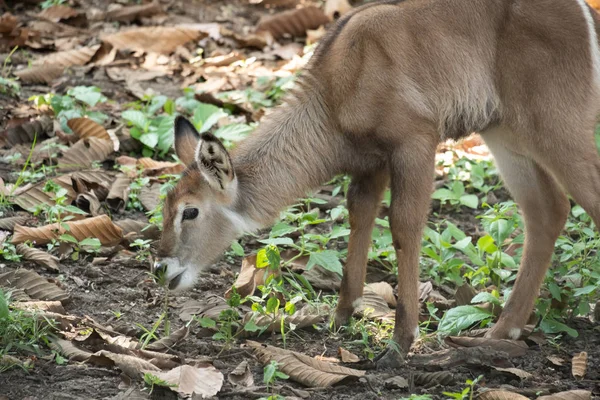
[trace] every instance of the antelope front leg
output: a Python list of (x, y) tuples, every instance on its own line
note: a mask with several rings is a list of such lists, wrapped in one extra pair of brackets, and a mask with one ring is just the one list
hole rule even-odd
[(340, 296), (335, 315), (335, 323), (338, 327), (345, 324), (352, 315), (358, 300), (362, 297), (366, 273), (366, 268), (374, 221), (380, 207), (383, 194), (388, 182), (388, 173), (386, 169), (380, 170), (368, 175), (353, 178), (348, 191), (348, 206), (351, 231), (348, 248), (348, 254), (340, 290)]
[(418, 333), (418, 322), (419, 306), (418, 293), (419, 261), (422, 233), (428, 215), (434, 174), (435, 154), (435, 142), (419, 141), (420, 137), (415, 143), (403, 143), (401, 149), (395, 151), (391, 161), (391, 182), (392, 198), (389, 217), (394, 246), (396, 250), (398, 270), (398, 298), (393, 339), (399, 345), (400, 353), (391, 346), (378, 361), (378, 367), (399, 367), (403, 362), (403, 357), (409, 350)]

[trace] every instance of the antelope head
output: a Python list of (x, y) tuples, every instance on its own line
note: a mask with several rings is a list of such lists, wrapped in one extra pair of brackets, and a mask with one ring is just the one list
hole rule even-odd
[(186, 168), (174, 189), (167, 194), (163, 209), (163, 232), (158, 248), (155, 271), (164, 274), (170, 289), (179, 291), (191, 288), (196, 282), (200, 273), (214, 263), (218, 258), (244, 230), (244, 220), (233, 208), (237, 194), (237, 179), (228, 153), (220, 141), (209, 133), (199, 134), (191, 123), (183, 117), (178, 117), (175, 121), (174, 136), (175, 152)]

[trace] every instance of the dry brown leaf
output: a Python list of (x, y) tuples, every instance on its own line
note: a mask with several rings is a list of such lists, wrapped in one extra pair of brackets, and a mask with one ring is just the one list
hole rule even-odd
[(283, 315), (285, 325), (294, 325), (295, 329), (300, 329), (313, 326), (313, 325), (323, 321), (326, 315), (318, 314), (305, 314), (295, 313), (291, 315), (284, 314), (282, 310), (279, 310), (278, 316), (266, 315), (262, 315), (256, 312), (250, 311), (244, 315), (241, 326), (243, 326), (247, 323), (252, 320), (258, 327), (263, 328), (258, 332), (252, 332), (242, 331), (241, 336), (244, 337), (255, 336), (263, 332), (281, 332), (281, 319)]
[(395, 295), (394, 295), (392, 286), (386, 282), (376, 282), (374, 283), (370, 283), (365, 286), (365, 291), (370, 290), (375, 293), (384, 298), (387, 303), (390, 307), (395, 307), (397, 302)]
[[(32, 186), (20, 188), (21, 190), (17, 191), (13, 194), (14, 200), (13, 198), (14, 203), (18, 205), (25, 210), (30, 210), (34, 209), (41, 204), (54, 204), (54, 194), (50, 192), (44, 192), (43, 189), (45, 185), (45, 181)], [(69, 183), (66, 182), (71, 180), (68, 176), (58, 177), (59, 178), (52, 179), (53, 182), (58, 184), (67, 190), (65, 197), (68, 205), (75, 197), (75, 193)]]
[(32, 311), (48, 311), (54, 313), (63, 314), (67, 314), (61, 302), (59, 301), (19, 301), (11, 304), (11, 306), (21, 310)]
[(106, 129), (96, 122), (88, 118), (72, 118), (66, 123), (80, 139), (85, 139), (90, 137), (94, 137), (110, 141), (111, 139), (106, 130)]
[(138, 197), (142, 205), (147, 211), (151, 211), (155, 209), (159, 206), (160, 202), (160, 186), (162, 186), (158, 184), (154, 184), (156, 185), (145, 186), (141, 188)]
[(145, 348), (146, 350), (159, 351), (165, 351), (169, 349), (179, 342), (187, 337), (189, 333), (189, 327), (184, 326), (172, 332), (168, 336), (149, 344)]
[(530, 379), (533, 375), (521, 369), (517, 368), (506, 368), (494, 367), (494, 369), (498, 371), (507, 373), (516, 376), (522, 380)]
[(41, 266), (53, 271), (58, 272), (59, 270), (59, 259), (56, 257), (44, 251), (35, 248), (29, 247), (24, 244), (18, 244), (16, 247), (17, 253), (22, 255), (25, 260), (32, 261)]
[[(275, 273), (267, 268), (260, 269), (256, 268), (256, 255), (252, 255), (244, 258), (242, 261), (242, 266), (239, 274), (233, 285), (238, 293), (243, 297), (253, 294), (258, 285), (263, 285), (268, 276), (275, 274), (279, 275), (279, 270)], [(224, 296), (228, 298), (231, 294), (232, 289), (228, 289)]]
[(463, 286), (458, 287), (455, 293), (456, 305), (458, 306), (467, 305), (471, 304), (471, 300), (476, 296), (478, 292), (473, 287), (468, 284), (461, 285)]
[(72, 185), (76, 193), (88, 193), (93, 192), (96, 197), (101, 201), (105, 200), (108, 195), (111, 185), (115, 178), (113, 174), (103, 170), (84, 170), (82, 171), (77, 171), (71, 174)]
[(29, 68), (16, 71), (12, 73), (19, 78), (22, 82), (27, 83), (38, 83), (51, 84), (52, 82), (63, 74), (64, 69), (62, 66), (49, 64), (45, 65), (36, 65)]
[(566, 391), (555, 393), (551, 395), (541, 396), (536, 399), (538, 400), (592, 400), (592, 392), (585, 390), (572, 390), (570, 391)]
[(26, 122), (10, 128), (6, 130), (5, 139), (10, 146), (14, 146), (18, 144), (28, 144), (32, 143), (35, 137), (38, 143), (42, 140), (50, 136), (49, 133), (51, 133), (53, 129), (53, 120), (49, 117), (44, 115), (35, 120)]
[(17, 27), (18, 23), (18, 21), (16, 17), (10, 13), (6, 12), (0, 18), (0, 34), (9, 34), (14, 31)]
[(504, 390), (496, 390), (492, 389), (481, 393), (477, 397), (477, 399), (482, 400), (529, 400), (528, 398), (520, 394)]
[(114, 353), (106, 350), (102, 350), (93, 354), (88, 358), (87, 363), (98, 365), (104, 365), (111, 364), (122, 370), (127, 376), (134, 378), (141, 378), (145, 372), (149, 372), (155, 375), (160, 372), (160, 369), (148, 361), (131, 355)]
[(248, 361), (244, 360), (228, 375), (228, 380), (231, 384), (235, 386), (250, 387), (254, 385), (254, 378), (249, 366)]
[(64, 5), (55, 5), (45, 9), (38, 13), (38, 17), (39, 16), (43, 18), (54, 22), (58, 22), (62, 20), (65, 20), (76, 17), (80, 15), (80, 13), (74, 9), (68, 6)]
[(215, 396), (221, 389), (224, 379), (223, 374), (217, 370), (214, 366), (210, 365), (199, 367), (195, 367), (188, 365), (184, 365), (165, 372), (157, 372), (152, 374), (163, 380), (176, 386), (169, 388), (172, 390), (185, 396), (190, 396), (194, 394), (200, 395), (202, 398)]
[(164, 12), (160, 4), (152, 1), (152, 3), (128, 6), (117, 8), (106, 12), (105, 16), (107, 20), (126, 22), (130, 22), (146, 17), (150, 17), (154, 15)]
[(304, 36), (309, 29), (315, 29), (322, 25), (328, 24), (329, 20), (321, 9), (313, 6), (283, 12), (267, 18), (259, 22), (257, 26), (257, 31), (267, 31), (271, 33), (275, 39), (279, 38), (287, 34), (294, 36)]
[(200, 318), (204, 317), (218, 320), (221, 312), (222, 311), (230, 308), (224, 299), (216, 296), (209, 296), (208, 298), (201, 301), (195, 300), (190, 300), (182, 305), (179, 315), (182, 321), (187, 322), (191, 320), (193, 316), (197, 316)]
[(178, 174), (182, 172), (186, 167), (179, 163), (161, 161), (157, 161), (147, 157), (144, 157), (137, 160), (136, 165), (144, 170), (144, 174), (150, 176), (156, 176), (166, 174)]
[[(68, 233), (80, 241), (87, 238), (98, 238), (103, 246), (113, 246), (119, 244), (123, 236), (121, 228), (115, 225), (107, 215), (98, 216), (77, 221), (62, 222), (70, 227)], [(16, 244), (23, 243), (28, 240), (32, 241), (38, 244), (46, 244), (57, 238), (62, 234), (66, 232), (63, 226), (56, 224), (52, 224), (36, 228), (31, 228), (15, 225), (15, 232), (12, 239), (12, 243)]]
[(385, 387), (391, 389), (405, 389), (409, 387), (409, 383), (407, 379), (403, 377), (399, 376), (393, 376), (393, 377), (386, 379), (384, 382)]
[(443, 387), (452, 386), (456, 384), (453, 374), (448, 371), (441, 371), (437, 372), (426, 372), (416, 373), (414, 376), (414, 384), (418, 386), (422, 386), (426, 388), (435, 387), (433, 386), (442, 385)]
[(52, 338), (49, 345), (51, 349), (56, 351), (71, 361), (77, 361), (81, 362), (86, 361), (94, 354), (87, 350), (81, 349), (72, 342), (71, 341), (58, 338)]
[(93, 193), (81, 193), (76, 196), (75, 202), (77, 207), (95, 217), (101, 215), (106, 214), (106, 212), (96, 195)]
[(113, 182), (110, 188), (110, 190), (106, 198), (106, 202), (109, 206), (112, 211), (118, 212), (124, 208), (127, 202), (129, 194), (130, 188), (130, 178), (125, 174), (119, 174)]
[(203, 61), (203, 65), (208, 67), (209, 66), (218, 67), (227, 66), (237, 61), (244, 59), (244, 56), (234, 50), (233, 52), (223, 55), (205, 58)]
[(464, 337), (450, 336), (445, 339), (445, 343), (454, 348), (465, 347), (489, 347), (497, 351), (501, 351), (506, 353), (513, 357), (519, 357), (524, 355), (528, 349), (527, 345), (524, 341), (501, 339), (497, 339), (473, 337)]
[(0, 286), (10, 288), (23, 289), (24, 291), (30, 298), (35, 299), (49, 301), (65, 301), (69, 299), (69, 295), (65, 291), (54, 284), (49, 282), (34, 271), (19, 269), (20, 270), (11, 271), (6, 273), (0, 274)]
[(365, 290), (362, 298), (360, 304), (356, 307), (355, 314), (363, 316), (372, 319), (376, 319), (392, 315), (392, 311), (389, 307), (386, 301), (383, 297), (376, 293), (370, 290)]
[(0, 230), (11, 231), (13, 231), (15, 225), (19, 224), (20, 225), (21, 225), (30, 219), (29, 218), (28, 216), (15, 216), (13, 217), (9, 217), (0, 219)]
[(70, 149), (66, 150), (58, 160), (58, 168), (61, 170), (73, 170), (86, 168), (90, 168), (94, 162), (101, 162), (106, 160), (113, 151), (113, 145), (111, 141), (93, 137), (79, 140)]
[(65, 68), (76, 65), (79, 66), (87, 64), (94, 56), (100, 47), (100, 45), (96, 45), (89, 47), (83, 47), (76, 49), (56, 52), (40, 58), (34, 61), (33, 65), (50, 65), (59, 66)]
[(587, 367), (587, 360), (588, 356), (587, 352), (581, 352), (572, 357), (572, 374), (575, 378), (579, 379), (583, 379), (586, 373)]
[(565, 360), (559, 357), (555, 356), (548, 356), (547, 358), (553, 365), (558, 366), (563, 366), (563, 365), (565, 362)]
[(291, 351), (251, 341), (246, 341), (247, 345), (254, 350), (255, 356), (265, 365), (273, 361), (277, 361), (279, 370), (290, 376), (291, 379), (309, 387), (329, 387), (344, 380), (352, 379), (356, 379), (365, 375), (365, 371), (360, 371), (317, 360), (306, 355)]
[(338, 354), (343, 363), (355, 363), (360, 361), (360, 358), (354, 354), (347, 350), (339, 346), (338, 350)]
[(101, 36), (101, 40), (109, 43), (118, 49), (125, 50), (125, 49), (164, 54), (170, 54), (178, 47), (190, 41), (195, 41), (207, 36), (204, 32), (187, 28), (175, 27), (141, 27)]
[(157, 226), (143, 221), (130, 219), (125, 219), (123, 220), (114, 221), (115, 224), (120, 227), (123, 231), (123, 235), (127, 240), (132, 241), (138, 239), (155, 240), (160, 237), (160, 231)]

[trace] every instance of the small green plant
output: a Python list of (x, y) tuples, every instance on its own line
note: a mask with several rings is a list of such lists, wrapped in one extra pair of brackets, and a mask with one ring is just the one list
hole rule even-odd
[(131, 246), (137, 248), (136, 257), (136, 259), (141, 261), (143, 260), (147, 260), (151, 256), (150, 247), (152, 240), (136, 239), (135, 241), (131, 243)]
[(8, 55), (5, 59), (3, 65), (2, 70), (0, 74), (0, 93), (11, 96), (16, 96), (20, 92), (21, 88), (19, 83), (13, 78), (7, 77), (10, 73), (11, 69), (10, 65), (12, 56), (17, 50), (19, 46), (15, 46)]
[(241, 333), (239, 320), (240, 318), (237, 308), (241, 303), (241, 297), (233, 287), (231, 295), (227, 300), (228, 308), (220, 312), (218, 321), (205, 317), (193, 317), (203, 328), (217, 329), (217, 332), (213, 335), (213, 339), (225, 342), (225, 348), (229, 348), (233, 343), (239, 331)]
[(20, 351), (21, 352), (32, 353), (37, 355), (41, 354), (40, 344), (48, 344), (50, 335), (54, 329), (54, 321), (42, 318), (31, 312), (15, 309), (10, 306), (10, 293), (7, 293), (0, 289), (0, 356)]
[[(79, 260), (81, 253), (88, 253), (95, 254), (99, 251), (101, 247), (101, 241), (97, 238), (86, 238), (80, 241), (68, 233), (65, 233), (59, 236), (59, 242), (70, 243), (73, 247), (73, 252), (71, 255), (71, 259), (75, 261)], [(65, 227), (69, 227), (66, 224)]]
[(271, 389), (271, 395), (266, 398), (261, 399), (268, 400), (280, 400), (285, 398), (275, 393), (274, 385), (276, 384), (277, 380), (282, 379), (284, 380), (289, 379), (289, 376), (279, 370), (279, 365), (276, 361), (272, 361), (264, 367), (263, 374), (263, 381), (267, 387), (267, 390)]
[[(130, 133), (133, 138), (140, 141), (144, 146), (142, 154), (148, 157), (159, 155), (163, 158), (173, 145), (173, 124), (175, 117), (175, 104), (164, 96), (154, 96), (146, 99), (146, 103), (142, 105), (138, 103), (130, 104), (132, 108), (123, 112), (121, 116), (131, 128)], [(157, 115), (155, 114), (163, 109), (166, 114)]]
[(169, 388), (173, 387), (177, 387), (177, 385), (175, 384), (171, 384), (156, 376), (148, 372), (146, 372), (143, 377), (145, 385), (150, 388), (149, 389), (149, 394), (152, 394), (153, 391), (155, 386), (165, 387)]
[(484, 377), (481, 375), (473, 380), (468, 379), (466, 382), (467, 386), (462, 392), (458, 393), (446, 392), (442, 393), (452, 399), (461, 400), (472, 400), (473, 398), (475, 385)]
[(63, 223), (74, 218), (73, 214), (86, 215), (88, 214), (77, 207), (68, 204), (68, 190), (52, 180), (49, 180), (44, 184), (43, 191), (52, 195), (55, 204), (51, 205), (46, 203), (41, 203), (33, 210), (33, 214), (37, 216), (41, 214), (44, 218), (46, 224), (56, 223), (60, 225), (65, 229), (68, 230), (67, 225)]
[(155, 322), (149, 330), (141, 324), (135, 324), (145, 332), (140, 336), (139, 342), (141, 346), (140, 348), (143, 349), (153, 340), (158, 340), (157, 332), (164, 320), (165, 329), (164, 330), (167, 337), (169, 334), (169, 321), (166, 319), (167, 315), (166, 311), (164, 311)]
[(0, 245), (0, 255), (4, 260), (8, 261), (12, 261), (16, 262), (20, 261), (22, 256), (16, 252), (16, 247), (12, 244), (7, 241), (3, 241)]
[(148, 177), (143, 177), (139, 176), (130, 183), (130, 190), (128, 195), (127, 210), (136, 210), (143, 211), (144, 208), (139, 197), (141, 191), (144, 187), (148, 185), (150, 178)]
[(61, 126), (62, 130), (68, 133), (73, 133), (67, 124), (68, 120), (85, 116), (102, 125), (108, 119), (107, 115), (99, 111), (93, 109), (99, 104), (106, 102), (107, 98), (103, 96), (99, 88), (91, 86), (78, 86), (68, 90), (66, 95), (56, 95), (54, 94), (36, 95), (29, 98), (36, 106), (49, 105), (52, 109)]
[(459, 210), (461, 205), (474, 209), (478, 208), (479, 201), (478, 197), (474, 194), (465, 193), (465, 187), (463, 181), (452, 181), (446, 184), (446, 188), (441, 188), (434, 191), (432, 198), (440, 201), (441, 207), (447, 203)]

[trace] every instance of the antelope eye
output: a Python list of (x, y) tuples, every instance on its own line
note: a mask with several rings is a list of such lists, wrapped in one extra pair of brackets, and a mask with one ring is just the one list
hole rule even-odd
[(199, 214), (199, 210), (196, 208), (188, 208), (184, 210), (182, 216), (182, 220), (192, 220), (196, 218)]

